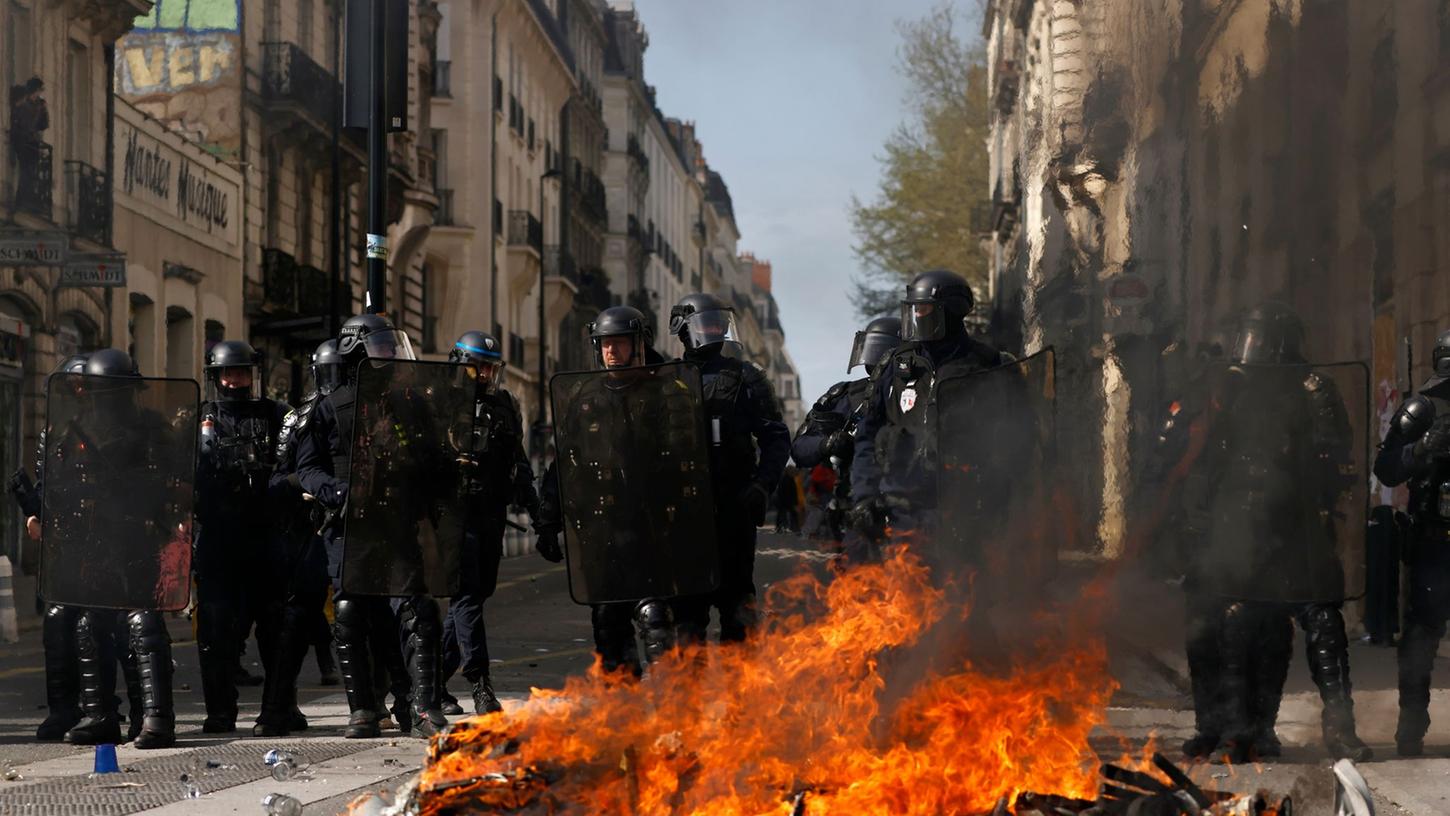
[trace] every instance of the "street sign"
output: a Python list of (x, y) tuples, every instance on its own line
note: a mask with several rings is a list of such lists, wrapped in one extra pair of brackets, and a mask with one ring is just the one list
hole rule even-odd
[(126, 285), (126, 275), (125, 258), (123, 254), (74, 255), (62, 270), (60, 286), (114, 287)]
[(65, 233), (57, 232), (0, 231), (0, 266), (60, 266), (66, 262), (68, 255), (68, 238)]

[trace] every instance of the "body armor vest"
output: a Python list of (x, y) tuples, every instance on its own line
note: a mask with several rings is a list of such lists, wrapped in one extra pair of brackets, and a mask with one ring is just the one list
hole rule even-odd
[[(1411, 479), (1407, 484), (1410, 494), (1409, 509), (1416, 522), (1427, 522), (1442, 526), (1450, 526), (1450, 464), (1437, 463), (1424, 474)], [(1421, 393), (1420, 397), (1429, 401), (1434, 406), (1434, 417), (1450, 416), (1450, 398), (1442, 394)], [(1410, 443), (1418, 441), (1418, 437)]]
[(333, 465), (333, 476), (340, 481), (347, 482), (349, 478), (353, 438), (354, 413), (356, 400), (356, 384), (348, 383), (338, 388), (326, 398), (332, 402), (336, 426), (337, 446), (330, 452)]
[(756, 453), (749, 428), (741, 426), (744, 375), (741, 362), (732, 358), (721, 357), (702, 368), (702, 392), (707, 425), (706, 432), (711, 454), (712, 473), (716, 476), (716, 483), (739, 485), (749, 478), (754, 468)]

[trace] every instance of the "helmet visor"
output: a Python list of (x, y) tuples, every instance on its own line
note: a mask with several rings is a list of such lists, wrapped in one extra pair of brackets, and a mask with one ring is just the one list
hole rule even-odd
[(312, 371), (315, 388), (324, 395), (329, 394), (343, 383), (344, 375), (344, 365), (335, 363), (328, 363), (324, 364), (313, 364)]
[(946, 335), (946, 312), (940, 304), (929, 302), (903, 302), (901, 308), (902, 335), (900, 340), (908, 342), (927, 342), (943, 339)]
[(863, 365), (869, 370), (881, 364), (899, 344), (900, 340), (893, 335), (877, 332), (857, 331), (848, 365), (848, 373), (857, 367)]
[(686, 345), (693, 349), (699, 349), (728, 342), (739, 342), (739, 335), (736, 327), (734, 312), (725, 310), (712, 310), (690, 314), (686, 320)]
[(504, 364), (502, 360), (481, 360), (476, 357), (464, 360), (461, 364), (465, 366), (465, 373), (476, 382), (479, 388), (486, 392), (494, 392), (502, 381)]
[(1298, 362), (1300, 355), (1297, 339), (1287, 332), (1275, 331), (1268, 327), (1255, 324), (1250, 324), (1245, 326), (1236, 339), (1232, 359), (1238, 362), (1248, 364), (1278, 364)]
[(367, 357), (374, 359), (390, 359), (413, 360), (417, 359), (407, 335), (404, 331), (397, 329), (387, 329), (370, 333), (363, 337), (362, 341)]
[(261, 379), (257, 366), (239, 365), (211, 368), (206, 371), (207, 396), (208, 400), (221, 401), (257, 400), (261, 398)]

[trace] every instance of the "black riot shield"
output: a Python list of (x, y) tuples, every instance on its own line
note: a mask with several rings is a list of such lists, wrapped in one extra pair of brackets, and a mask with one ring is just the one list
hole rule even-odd
[(938, 441), (938, 527), (931, 545), (940, 562), (978, 572), (977, 587), (992, 587), (1003, 592), (1026, 591), (1049, 578), (1056, 561), (1056, 532), (1049, 523), (1055, 446), (1055, 357), (1050, 347), (1024, 359), (987, 370), (944, 378), (937, 383), (935, 400)]
[(1299, 603), (1342, 601), (1363, 585), (1362, 565), (1368, 506), (1370, 428), (1371, 418), (1368, 368), (1360, 363), (1319, 365), (1226, 365), (1219, 374), (1203, 452), (1196, 460), (1186, 488), (1187, 516), (1198, 538), (1190, 578), (1208, 591), (1232, 599)]
[(585, 604), (660, 599), (708, 593), (719, 585), (719, 569), (700, 375), (695, 367), (680, 362), (648, 367), (558, 374), (551, 380), (558, 476), (564, 517), (570, 592), (576, 603)]
[(46, 602), (100, 608), (176, 611), (186, 607), (189, 600), (195, 464), (198, 434), (198, 384), (191, 380), (53, 374), (47, 381), (47, 430), (42, 462), (42, 518), (40, 594)]
[(467, 507), (463, 497), (467, 469), (478, 454), (474, 432), (475, 383), (466, 366), (450, 363), (390, 359), (362, 361), (358, 370), (348, 497), (344, 526), (344, 555), (341, 576), (343, 590), (353, 594), (397, 597), (414, 595), (451, 596), (458, 593)]

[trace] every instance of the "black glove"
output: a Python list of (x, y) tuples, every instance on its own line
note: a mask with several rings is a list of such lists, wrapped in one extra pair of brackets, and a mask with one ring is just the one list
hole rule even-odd
[(541, 524), (535, 523), (534, 530), (538, 536), (536, 548), (540, 555), (551, 563), (560, 563), (565, 557), (559, 541), (561, 527), (557, 523), (551, 524)]
[(871, 496), (856, 502), (847, 514), (847, 522), (852, 529), (861, 532), (872, 532), (880, 526), (880, 520), (884, 514), (884, 506), (879, 496)]
[(849, 457), (854, 450), (855, 440), (846, 430), (839, 430), (830, 434), (824, 442), (823, 449), (827, 456), (845, 459)]
[(751, 482), (740, 495), (740, 500), (747, 518), (756, 526), (763, 524), (770, 497), (770, 493), (757, 482)]

